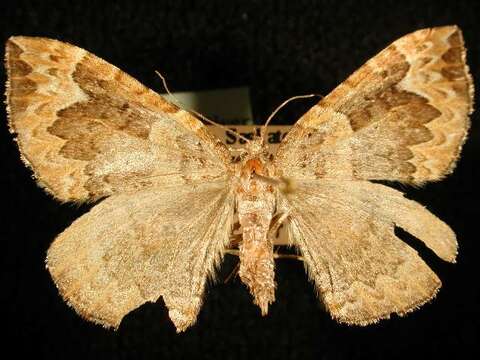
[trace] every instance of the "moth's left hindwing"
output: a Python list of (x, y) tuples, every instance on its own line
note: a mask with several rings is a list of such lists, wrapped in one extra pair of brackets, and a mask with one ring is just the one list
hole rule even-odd
[(162, 297), (169, 310), (169, 315), (178, 331), (183, 331), (195, 322), (203, 300), (204, 289), (207, 278), (212, 275), (229, 241), (233, 215), (233, 194), (221, 183), (203, 183), (194, 188), (189, 185), (142, 189), (133, 195), (127, 194), (113, 195), (94, 207), (91, 211), (81, 217), (58, 236), (48, 251), (47, 266), (64, 299), (83, 317), (107, 327), (117, 328), (125, 315), (146, 302), (154, 302)]
[(227, 150), (220, 141), (211, 136), (201, 122), (187, 112), (179, 109), (119, 69), (82, 49), (56, 40), (31, 37), (12, 37), (6, 43), (6, 63), (8, 78), (6, 95), (11, 131), (17, 134), (17, 140), (24, 162), (31, 167), (41, 185), (58, 199), (64, 201), (80, 201), (95, 199), (117, 193), (135, 191), (145, 187), (207, 181), (222, 177), (230, 158)]

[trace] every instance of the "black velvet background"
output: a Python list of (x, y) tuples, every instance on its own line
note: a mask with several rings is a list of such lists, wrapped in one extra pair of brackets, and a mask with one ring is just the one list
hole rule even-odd
[[(58, 203), (36, 186), (23, 164), (6, 126), (3, 109), (0, 132), (2, 208), (1, 267), (0, 271), (2, 351), (29, 352), (34, 358), (114, 358), (123, 359), (146, 358), (295, 358), (304, 359), (409, 358), (470, 355), (477, 350), (479, 290), (478, 279), (478, 237), (475, 233), (474, 215), (478, 213), (476, 195), (480, 139), (477, 113), (473, 115), (471, 132), (455, 172), (444, 181), (427, 185), (420, 189), (403, 187), (408, 196), (424, 204), (453, 228), (458, 236), (460, 251), (457, 265), (445, 264), (415, 240), (409, 240), (445, 283), (435, 301), (404, 318), (397, 317), (366, 328), (337, 325), (322, 309), (300, 263), (284, 260), (277, 265), (277, 299), (267, 318), (262, 318), (243, 285), (237, 280), (225, 284), (221, 281), (208, 286), (204, 304), (196, 325), (183, 334), (176, 335), (162, 302), (146, 305), (128, 315), (116, 333), (82, 320), (61, 299), (44, 266), (44, 255), (54, 237), (90, 207)], [(304, 1), (121, 1), (110, 3), (101, 1), (35, 2), (16, 0), (0, 4), (0, 40), (3, 44), (10, 35), (47, 36), (67, 41), (89, 50), (121, 68), (152, 88), (162, 91), (161, 83), (153, 71), (158, 68), (166, 76), (172, 91), (194, 90), (247, 85), (251, 88), (254, 116), (259, 123), (286, 97), (313, 92), (326, 94), (371, 56), (399, 37), (420, 28), (457, 23), (463, 30), (468, 50), (468, 60), (474, 77), (480, 78), (480, 29), (478, 25), (479, 1)], [(297, 101), (279, 113), (276, 123), (292, 123), (312, 104), (307, 101)], [(235, 263), (230, 257), (224, 264), (218, 278), (223, 280)], [(5, 79), (3, 68), (0, 78)]]

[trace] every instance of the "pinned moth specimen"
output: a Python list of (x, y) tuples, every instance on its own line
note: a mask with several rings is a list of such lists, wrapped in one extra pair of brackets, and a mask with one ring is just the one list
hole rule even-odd
[(53, 39), (13, 36), (6, 42), (7, 103), (11, 133), (15, 134), (23, 162), (32, 169), (40, 186), (61, 202), (80, 202), (102, 200), (59, 235), (48, 250), (47, 267), (62, 297), (85, 319), (116, 329), (125, 315), (142, 304), (163, 298), (178, 332), (194, 324), (201, 307), (205, 285), (226, 252), (230, 251), (233, 217), (237, 213), (243, 235), (237, 250), (240, 262), (239, 275), (264, 315), (275, 298), (273, 231), (284, 224), (290, 241), (298, 250), (328, 312), (339, 322), (364, 326), (394, 314), (406, 314), (433, 298), (442, 283), (416, 252), (393, 233), (396, 225), (419, 239), (443, 260), (454, 263), (457, 252), (456, 236), (448, 226), (415, 201), (405, 198), (401, 192), (369, 180), (384, 180), (416, 185), (439, 180), (452, 172), (468, 130), (473, 100), (473, 85), (466, 62), (462, 33), (456, 25), (419, 30), (401, 38), (376, 55), (300, 118), (282, 142), (273, 158), (268, 156), (264, 136), (266, 129), (246, 143), (238, 161), (233, 161), (230, 149), (212, 135), (197, 116), (171, 103), (109, 63), (80, 48)]

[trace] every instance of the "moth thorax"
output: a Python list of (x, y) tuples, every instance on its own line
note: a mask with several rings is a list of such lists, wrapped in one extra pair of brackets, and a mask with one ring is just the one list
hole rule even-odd
[(244, 167), (243, 166), (243, 171), (249, 175), (254, 173), (259, 175), (263, 175), (265, 170), (263, 162), (259, 159), (257, 158), (253, 158), (246, 161)]

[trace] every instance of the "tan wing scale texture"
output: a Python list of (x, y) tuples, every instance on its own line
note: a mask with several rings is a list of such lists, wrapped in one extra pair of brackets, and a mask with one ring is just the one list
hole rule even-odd
[(207, 278), (212, 275), (215, 266), (220, 260), (229, 241), (233, 215), (233, 194), (221, 183), (205, 183), (194, 190), (190, 186), (156, 189), (144, 189), (131, 196), (127, 194), (113, 195), (94, 207), (91, 211), (81, 217), (56, 238), (48, 251), (47, 266), (63, 298), (83, 317), (107, 327), (118, 327), (123, 317), (128, 313), (148, 301), (155, 302), (162, 296), (169, 310), (169, 314), (178, 331), (183, 331), (194, 323), (202, 303), (204, 288)]
[(404, 198), (401, 193), (382, 185), (370, 183), (363, 180), (390, 180), (416, 184), (440, 179), (452, 170), (458, 157), (469, 127), (469, 115), (473, 109), (473, 85), (466, 62), (462, 34), (455, 25), (416, 31), (396, 41), (369, 61), (303, 116), (295, 125), (280, 146), (274, 163), (278, 174), (290, 180), (292, 191), (280, 196), (282, 211), (289, 214), (289, 231), (291, 242), (299, 247), (307, 269), (333, 318), (349, 324), (365, 325), (389, 317), (391, 313), (405, 314), (433, 298), (441, 285), (440, 281), (414, 250), (394, 235), (394, 227), (398, 226), (415, 236), (444, 260), (454, 263), (457, 252), (457, 242), (452, 230), (418, 203)]
[(454, 262), (457, 251), (456, 236), (450, 228), (418, 203), (404, 198), (401, 193), (385, 186), (362, 181), (323, 181), (299, 182), (295, 192), (286, 196), (284, 204), (290, 214), (289, 233), (292, 240), (300, 249), (308, 272), (318, 288), (319, 294), (334, 319), (350, 324), (365, 325), (389, 317), (391, 313), (404, 314), (413, 310), (434, 297), (441, 284), (438, 278), (413, 249), (393, 234), (395, 225), (403, 228), (421, 240), (442, 259)]
[(465, 49), (461, 32), (455, 25), (416, 31), (397, 40), (364, 65), (303, 116), (295, 125), (279, 148), (275, 162), (279, 174), (293, 178), (382, 179), (417, 184), (440, 179), (452, 171), (469, 128), (468, 116), (473, 108), (473, 84), (465, 59)]
[[(84, 201), (109, 196), (59, 235), (48, 251), (47, 266), (64, 299), (83, 317), (109, 327), (118, 327), (123, 317), (143, 303), (163, 298), (178, 332), (194, 324), (201, 305), (205, 283), (229, 244), (234, 213), (241, 195), (250, 202), (248, 230), (272, 249), (271, 255), (250, 261), (268, 260), (268, 266), (273, 266), (273, 243), (269, 243), (270, 226), (280, 226), (269, 222), (259, 227), (258, 209), (269, 209), (264, 218), (285, 219), (291, 243), (299, 247), (308, 272), (333, 319), (350, 324), (367, 325), (396, 313), (402, 315), (433, 299), (442, 282), (413, 249), (394, 234), (397, 225), (421, 241), (444, 261), (455, 262), (458, 246), (452, 229), (419, 204), (405, 198), (401, 192), (366, 180), (389, 180), (415, 184), (438, 180), (453, 170), (469, 127), (468, 115), (473, 111), (473, 85), (466, 62), (462, 33), (455, 25), (421, 30), (400, 38), (373, 58), (310, 110), (295, 125), (280, 146), (273, 164), (260, 156), (255, 142), (247, 145), (245, 163), (232, 164), (228, 149), (208, 133), (199, 119), (173, 105), (120, 70), (84, 50), (68, 44), (44, 38), (11, 37), (6, 46), (7, 102), (11, 132), (16, 133), (23, 161), (32, 168), (39, 183), (61, 201)], [(268, 191), (277, 202), (268, 207), (265, 199)]]
[(86, 200), (163, 184), (208, 181), (224, 175), (229, 158), (228, 152), (219, 140), (209, 135), (202, 123), (187, 112), (179, 109), (114, 66), (80, 48), (51, 39), (27, 37), (11, 37), (6, 44), (6, 65), (8, 74), (7, 93), (7, 103), (11, 130), (17, 134), (17, 140), (24, 160), (33, 170), (40, 184), (60, 200)]

